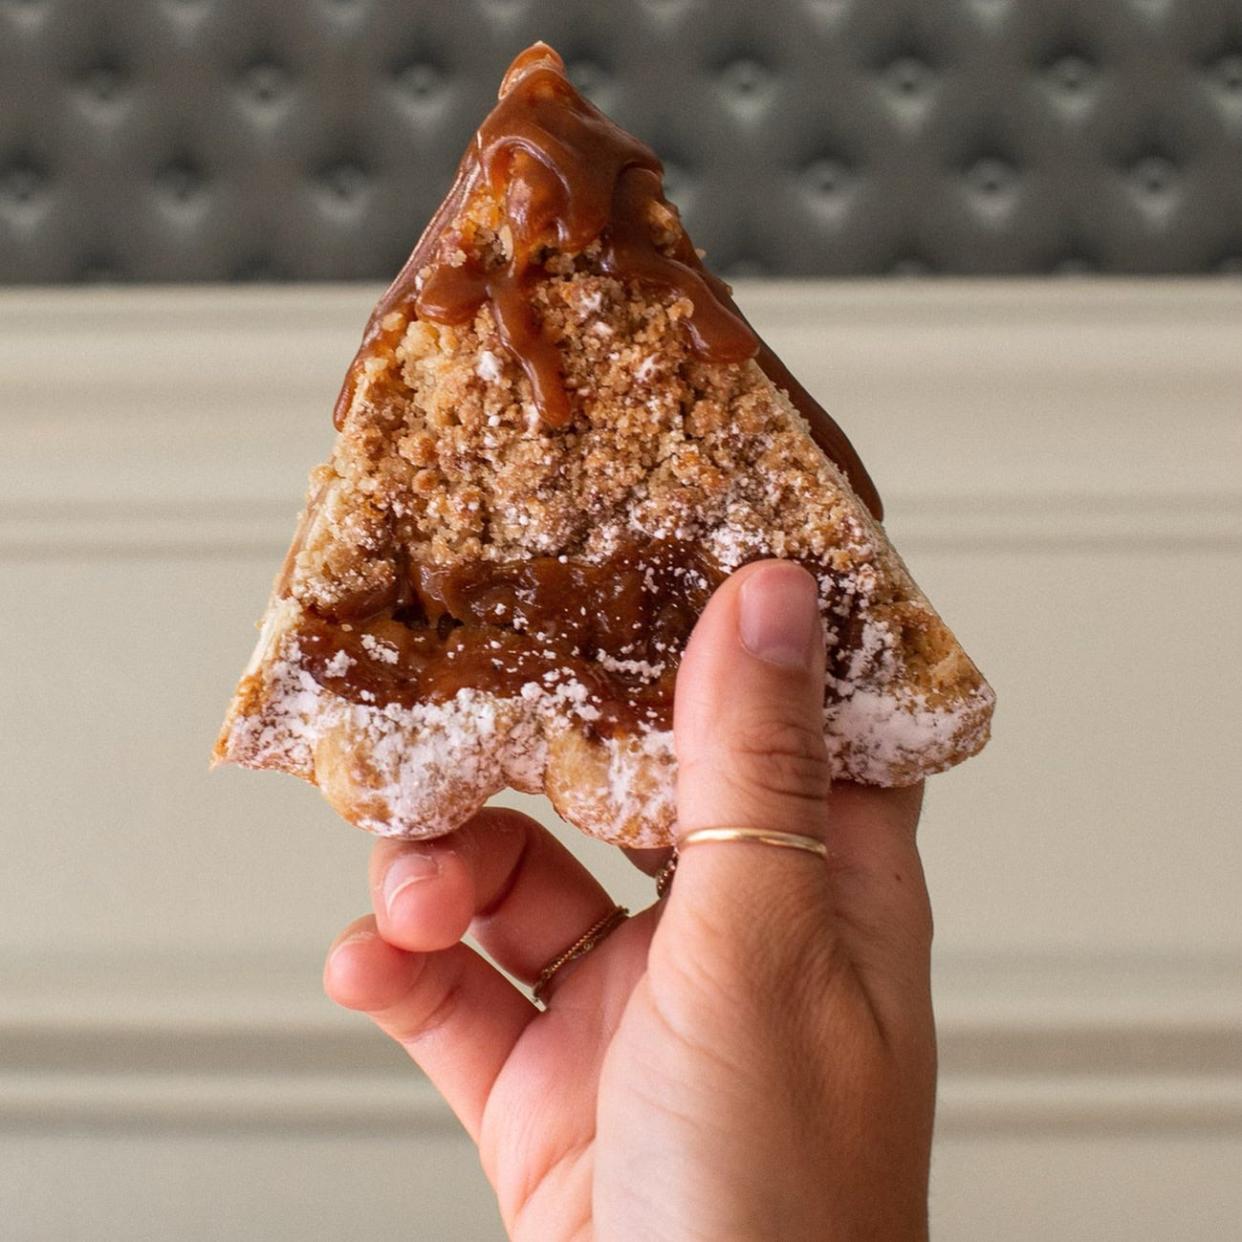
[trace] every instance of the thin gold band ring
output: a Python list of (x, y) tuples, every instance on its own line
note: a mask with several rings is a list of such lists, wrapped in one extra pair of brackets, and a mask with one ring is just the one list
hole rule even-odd
[(570, 963), (586, 955), (594, 949), (628, 918), (629, 910), (622, 906), (616, 906), (589, 928), (576, 940), (543, 968), (533, 986), (532, 995), (537, 1004), (546, 1005), (546, 992), (556, 973)]
[(829, 852), (825, 842), (809, 836), (773, 830), (723, 826), (704, 828), (692, 831), (679, 839), (677, 846), (679, 853), (696, 844), (723, 842), (749, 842), (802, 851), (816, 855), (822, 859), (828, 859)]
[(822, 841), (805, 835), (769, 830), (722, 826), (694, 830), (677, 841), (669, 858), (655, 875), (657, 898), (663, 899), (669, 890), (677, 869), (680, 853), (691, 845), (703, 843), (732, 842), (749, 842), (804, 851), (826, 860), (829, 856), (828, 848)]

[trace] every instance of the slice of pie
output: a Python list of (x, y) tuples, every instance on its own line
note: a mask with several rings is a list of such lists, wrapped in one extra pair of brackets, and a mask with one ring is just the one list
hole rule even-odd
[(772, 556), (797, 560), (817, 577), (830, 653), (824, 729), (837, 778), (881, 785), (906, 785), (974, 754), (987, 740), (994, 695), (911, 578), (883, 532), (878, 494), (844, 435), (755, 336), (722, 283), (707, 273), (662, 190), (660, 162), (649, 148), (614, 125), (576, 92), (552, 49), (538, 44), (517, 58), (464, 160), (451, 192), (373, 315), (336, 407), (339, 435), (331, 460), (312, 473), (309, 500), (215, 750), (218, 760), (284, 770), (315, 782), (345, 819), (379, 834), (417, 837), (452, 831), (504, 786), (548, 794), (561, 815), (591, 835), (633, 846), (669, 842), (674, 818), (673, 688), (682, 648), (712, 589), (744, 562)]

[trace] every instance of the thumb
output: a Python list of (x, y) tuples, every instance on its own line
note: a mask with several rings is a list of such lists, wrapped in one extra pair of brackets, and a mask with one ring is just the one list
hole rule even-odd
[[(678, 762), (678, 831), (682, 837), (698, 828), (726, 826), (773, 830), (824, 839), (830, 772), (823, 732), (824, 643), (815, 580), (798, 565), (768, 560), (743, 568), (718, 588), (698, 622), (678, 672), (675, 707), (675, 737)], [(673, 906), (688, 902), (732, 923), (754, 917), (760, 930), (769, 924), (774, 908), (787, 907), (804, 914), (827, 908), (827, 870), (822, 860), (807, 852), (747, 842), (699, 843), (685, 850), (678, 867)]]

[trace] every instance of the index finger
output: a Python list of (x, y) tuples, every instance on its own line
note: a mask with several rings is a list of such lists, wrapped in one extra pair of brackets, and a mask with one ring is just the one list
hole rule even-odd
[(930, 1005), (930, 953), (933, 929), (931, 908), (915, 836), (923, 799), (923, 785), (885, 789), (843, 783), (832, 786), (828, 808), (828, 869), (833, 912), (839, 938), (860, 979), (882, 1015), (903, 1022), (913, 1006)]

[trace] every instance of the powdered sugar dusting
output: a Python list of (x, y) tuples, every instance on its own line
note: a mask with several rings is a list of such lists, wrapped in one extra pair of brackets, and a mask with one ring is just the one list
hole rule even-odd
[(481, 379), (488, 383), (496, 383), (500, 381), (504, 373), (501, 359), (497, 354), (489, 350), (483, 350), (479, 353), (476, 372)]
[[(421, 704), (410, 709), (391, 704), (383, 708), (353, 707), (351, 741), (365, 741), (369, 765), (373, 770), (374, 812), (357, 817), (359, 825), (381, 836), (435, 836), (453, 830), (507, 784), (506, 762), (512, 752), (538, 749), (540, 739), (516, 720), (500, 726), (504, 702), (476, 691), (464, 690), (445, 704)], [(512, 756), (516, 767), (530, 759), (528, 753)]]
[(662, 677), (666, 666), (663, 662), (653, 663), (644, 660), (626, 659), (619, 659), (602, 650), (596, 654), (596, 661), (608, 672), (622, 674), (650, 682)]
[(987, 739), (994, 694), (986, 685), (973, 694), (944, 705), (930, 706), (923, 695), (886, 693), (871, 689), (860, 689), (825, 713), (825, 726), (834, 778), (881, 786), (913, 783), (923, 775), (943, 770), (980, 749)]
[(727, 523), (708, 533), (705, 541), (707, 548), (726, 572), (732, 572), (749, 561), (771, 554), (771, 550), (763, 533), (737, 524)]
[(593, 834), (607, 841), (639, 848), (653, 848), (671, 843), (675, 818), (676, 764), (671, 730), (642, 730), (631, 736), (594, 739), (589, 759), (575, 775), (581, 778), (568, 782), (558, 781), (552, 795), (558, 810), (570, 821), (590, 823)]
[(224, 757), (254, 768), (278, 767), (311, 780), (314, 770), (314, 746), (329, 720), (323, 709), (324, 691), (309, 673), (288, 660), (275, 660), (268, 666), (266, 699), (262, 713), (235, 715), (229, 723)]
[(335, 653), (325, 666), (325, 672), (329, 675), (335, 677), (343, 677), (355, 662), (343, 648)]
[(675, 818), (675, 756), (672, 730), (651, 730), (632, 740), (608, 739), (605, 745), (608, 767), (608, 788), (614, 823), (632, 826), (625, 839), (627, 844), (642, 848), (667, 844), (669, 828)]
[(362, 633), (361, 638), (362, 646), (372, 658), (386, 664), (394, 665), (398, 662), (399, 654), (396, 647), (368, 633)]

